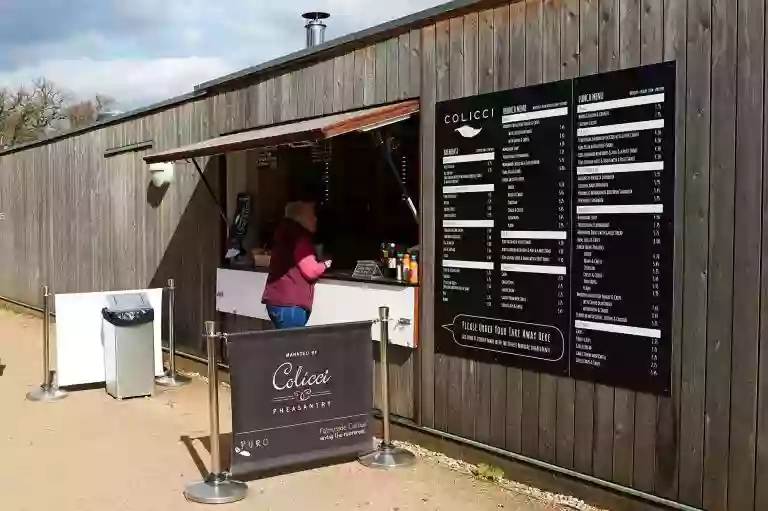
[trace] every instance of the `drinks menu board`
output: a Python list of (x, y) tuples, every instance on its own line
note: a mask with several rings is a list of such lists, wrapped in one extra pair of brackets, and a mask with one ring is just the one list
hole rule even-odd
[(436, 350), (441, 353), (504, 364), (658, 394), (670, 393), (674, 180), (675, 63), (671, 62), (437, 103), (436, 117), (437, 185), (437, 252), (435, 320)]

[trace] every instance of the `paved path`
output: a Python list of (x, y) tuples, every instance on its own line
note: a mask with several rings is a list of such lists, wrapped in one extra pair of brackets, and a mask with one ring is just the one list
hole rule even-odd
[[(184, 485), (201, 477), (195, 458), (210, 460), (200, 440), (184, 443), (184, 437), (195, 439), (207, 437), (207, 386), (199, 379), (186, 388), (158, 394), (152, 398), (116, 401), (101, 389), (73, 392), (66, 400), (55, 403), (27, 403), (24, 394), (39, 384), (41, 320), (0, 309), (0, 366), (5, 364), (0, 383), (0, 509), (12, 511), (170, 511), (211, 508), (186, 502), (182, 495)], [(560, 508), (484, 483), (429, 461), (422, 461), (413, 468), (388, 472), (371, 471), (355, 462), (251, 482), (248, 500), (221, 509), (249, 510), (302, 511), (350, 510), (391, 511), (421, 510), (462, 511), (510, 510), (521, 511), (552, 511)], [(222, 388), (222, 431), (229, 431), (229, 393)]]

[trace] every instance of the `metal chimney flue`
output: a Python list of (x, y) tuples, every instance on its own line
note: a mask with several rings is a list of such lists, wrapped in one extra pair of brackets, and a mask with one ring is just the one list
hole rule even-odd
[(301, 16), (308, 21), (305, 26), (306, 32), (306, 47), (309, 48), (322, 44), (325, 40), (325, 33), (326, 25), (323, 20), (329, 18), (331, 14), (324, 12), (307, 12)]

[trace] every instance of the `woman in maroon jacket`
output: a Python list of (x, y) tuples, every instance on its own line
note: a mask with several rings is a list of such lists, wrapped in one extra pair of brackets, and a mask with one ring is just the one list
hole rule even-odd
[(317, 220), (314, 202), (299, 201), (290, 203), (286, 206), (285, 217), (277, 228), (273, 244), (267, 281), (261, 302), (267, 306), (267, 311), (274, 326), (279, 329), (306, 326), (312, 307), (315, 281), (332, 265), (330, 261), (318, 262), (311, 235), (316, 231)]

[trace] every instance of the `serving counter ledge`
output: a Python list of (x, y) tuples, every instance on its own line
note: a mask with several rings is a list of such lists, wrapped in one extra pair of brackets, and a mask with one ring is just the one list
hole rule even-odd
[[(416, 305), (418, 286), (386, 278), (362, 279), (352, 276), (352, 271), (336, 270), (327, 273), (316, 282), (313, 309), (309, 318), (308, 326), (313, 326), (360, 321), (369, 321), (377, 318), (379, 306), (388, 306), (390, 310), (390, 343), (411, 348), (416, 347), (415, 330)], [(220, 312), (259, 319), (269, 320), (265, 305), (260, 302), (268, 275), (266, 267), (218, 268), (217, 275), (216, 309)], [(379, 341), (379, 325), (374, 324), (371, 330), (372, 340)]]

